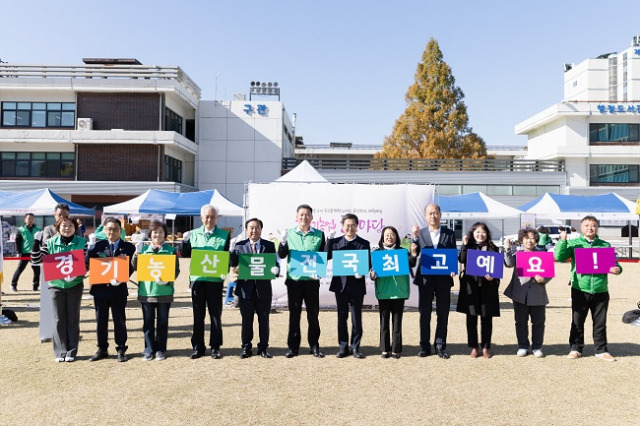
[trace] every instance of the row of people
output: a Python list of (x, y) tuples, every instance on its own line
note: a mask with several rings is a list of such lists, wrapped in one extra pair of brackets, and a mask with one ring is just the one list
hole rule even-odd
[[(261, 238), (262, 223), (257, 217), (246, 222), (247, 239), (237, 243), (231, 253), (230, 267), (237, 268), (239, 255), (245, 253), (278, 253), (280, 258), (288, 258), (293, 250), (328, 251), (328, 259), (337, 250), (369, 250), (369, 242), (356, 235), (358, 217), (347, 213), (342, 220), (344, 236), (326, 240), (323, 232), (310, 226), (313, 216), (311, 206), (301, 204), (296, 211), (297, 226), (286, 231), (277, 249), (273, 243)], [(490, 277), (469, 276), (463, 269), (460, 275), (460, 291), (456, 310), (466, 314), (468, 343), (472, 357), (477, 357), (481, 348), (483, 357), (491, 357), (492, 318), (499, 315), (498, 292), (499, 281)], [(531, 349), (536, 356), (543, 356), (544, 307), (548, 302), (544, 286), (548, 280), (538, 276), (531, 278), (518, 277), (515, 270), (505, 294), (514, 300), (514, 311), (518, 341), (518, 355), (523, 356)], [(419, 288), (420, 333), (420, 356), (431, 355), (430, 332), (431, 307), (435, 297), (437, 320), (434, 342), (434, 351), (440, 358), (449, 359), (446, 347), (450, 298), (453, 276), (422, 275), (418, 267), (413, 281)], [(309, 352), (317, 357), (324, 357), (319, 345), (319, 282), (318, 278), (294, 276), (288, 270), (285, 282), (289, 303), (289, 327), (286, 358), (298, 356), (301, 342), (300, 322), (303, 302), (307, 309)], [(221, 319), (223, 282), (222, 278), (190, 277), (193, 311), (192, 360), (205, 355), (204, 326), (207, 308), (211, 322), (209, 345), (213, 359), (221, 358), (220, 348), (223, 344)], [(339, 359), (351, 355), (363, 359), (360, 347), (362, 336), (362, 306), (366, 289), (364, 276), (333, 276), (329, 290), (335, 293), (338, 315)], [(595, 295), (607, 291), (606, 275), (598, 277), (599, 284), (596, 290), (584, 288), (585, 278), (575, 273), (575, 263), (572, 267), (572, 307), (574, 311), (571, 333), (571, 358), (580, 357), (584, 343), (584, 323), (588, 309), (593, 309), (594, 330), (598, 329), (597, 354), (603, 359), (614, 360), (606, 348), (606, 307), (609, 295)], [(378, 277), (371, 271), (380, 310), (380, 345), (382, 356), (399, 358), (402, 351), (402, 313), (409, 294), (409, 276)], [(57, 361), (73, 361), (77, 352), (79, 307), (82, 290), (82, 276), (69, 280), (51, 281), (49, 291), (54, 304), (54, 350)], [(169, 309), (173, 296), (173, 283), (155, 282), (139, 282), (138, 299), (142, 304), (145, 341), (144, 360), (165, 358)], [(239, 297), (242, 320), (242, 358), (252, 357), (253, 317), (258, 314), (259, 332), (258, 354), (269, 359), (269, 315), (271, 300), (271, 282), (267, 280), (237, 280), (236, 293)], [(92, 286), (98, 326), (98, 352), (90, 359), (99, 360), (108, 356), (107, 329), (109, 308), (112, 312), (119, 361), (126, 361), (126, 284), (111, 282), (104, 285)], [(130, 272), (134, 271), (138, 253), (175, 254), (175, 248), (163, 242), (167, 232), (165, 224), (154, 222), (150, 228), (151, 244), (136, 248), (120, 239), (120, 221), (109, 217), (103, 225), (108, 236), (88, 251), (87, 258), (126, 255), (130, 258)], [(413, 241), (408, 255), (410, 265), (420, 264), (422, 248), (456, 248), (455, 236), (450, 229), (440, 226), (441, 211), (437, 205), (429, 204), (424, 211), (429, 227), (413, 229)], [(201, 211), (202, 227), (192, 230), (183, 242), (182, 255), (189, 258), (192, 250), (229, 250), (229, 233), (217, 227), (217, 209), (207, 204)], [(57, 235), (45, 244), (34, 243), (33, 260), (36, 264), (42, 255), (84, 247), (84, 239), (75, 235), (76, 225), (67, 215), (56, 222)], [(597, 237), (597, 221), (590, 216), (583, 220), (582, 238), (568, 243), (564, 234), (556, 249), (556, 258), (563, 261), (571, 257), (578, 244), (607, 245)], [(478, 222), (464, 238), (459, 260), (464, 266), (469, 249), (497, 251), (486, 224)], [(383, 229), (378, 250), (399, 249), (400, 240), (397, 230), (389, 226)], [(520, 240), (526, 250), (534, 250), (539, 237), (536, 230), (521, 231)], [(508, 244), (505, 265), (513, 266), (514, 256)], [(528, 340), (528, 316), (533, 321), (532, 346)], [(352, 330), (350, 339), (347, 324), (351, 313)], [(478, 316), (481, 324), (480, 343), (477, 332)], [(621, 273), (619, 265), (609, 272)], [(393, 319), (391, 330), (388, 323), (392, 315)], [(180, 267), (176, 260), (176, 277)]]

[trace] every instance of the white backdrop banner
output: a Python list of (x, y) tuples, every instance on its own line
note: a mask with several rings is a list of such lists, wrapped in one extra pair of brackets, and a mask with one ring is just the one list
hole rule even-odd
[[(372, 248), (378, 246), (382, 229), (389, 225), (396, 227), (402, 239), (410, 234), (412, 225), (426, 226), (424, 215), (424, 207), (433, 201), (435, 187), (431, 185), (385, 185), (275, 182), (266, 184), (249, 183), (246, 201), (246, 219), (256, 217), (264, 222), (262, 237), (276, 242), (281, 232), (296, 225), (296, 208), (301, 204), (309, 204), (313, 209), (313, 217), (312, 226), (325, 232), (327, 237), (334, 233), (336, 237), (343, 235), (340, 222), (343, 215), (347, 213), (355, 213), (359, 219), (358, 235), (368, 240)], [(324, 307), (335, 306), (335, 296), (328, 290), (332, 271), (329, 270), (329, 277), (321, 280), (320, 305)], [(275, 305), (285, 306), (287, 302), (286, 290), (283, 277), (273, 281), (273, 296)], [(364, 305), (377, 305), (373, 284), (367, 278), (367, 292)], [(417, 289), (412, 285), (412, 295), (405, 305), (418, 306)], [(281, 261), (281, 268), (284, 276), (287, 261)]]

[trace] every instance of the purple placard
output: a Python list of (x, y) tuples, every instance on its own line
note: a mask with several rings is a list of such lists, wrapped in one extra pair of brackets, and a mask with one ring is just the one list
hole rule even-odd
[(466, 273), (471, 276), (479, 276), (483, 277), (487, 275), (493, 278), (501, 279), (503, 275), (503, 268), (504, 254), (499, 252), (476, 250), (468, 250), (467, 254)]
[(608, 274), (611, 268), (616, 266), (616, 260), (615, 249), (611, 247), (606, 248), (575, 248), (575, 258), (576, 272), (580, 274)]
[(516, 269), (518, 277), (533, 277), (537, 275), (544, 277), (555, 277), (554, 256), (552, 252), (534, 251), (520, 251), (516, 253)]

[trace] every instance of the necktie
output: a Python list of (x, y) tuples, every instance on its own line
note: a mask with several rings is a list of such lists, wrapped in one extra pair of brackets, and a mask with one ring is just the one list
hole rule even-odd
[(252, 253), (257, 253), (257, 249), (256, 244), (258, 244), (254, 242), (253, 244), (252, 242)]
[(114, 243), (111, 243), (110, 246), (110, 250), (112, 255), (115, 256), (115, 252), (116, 248)]
[(211, 232), (206, 232), (205, 235), (208, 240), (209, 236), (210, 238)]

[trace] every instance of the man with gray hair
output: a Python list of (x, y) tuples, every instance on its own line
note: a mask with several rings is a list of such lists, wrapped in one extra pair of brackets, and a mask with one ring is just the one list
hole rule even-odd
[[(189, 358), (194, 359), (202, 357), (205, 353), (206, 347), (204, 337), (206, 312), (208, 307), (211, 323), (210, 342), (212, 359), (221, 359), (220, 348), (223, 342), (221, 315), (223, 303), (223, 279), (219, 278), (190, 276), (193, 312), (193, 332), (191, 340), (193, 351)], [(212, 205), (208, 204), (201, 207), (201, 218), (203, 226), (190, 231), (183, 239), (181, 250), (182, 257), (189, 258), (193, 250), (229, 251), (230, 241), (229, 232), (217, 227), (218, 209)]]

